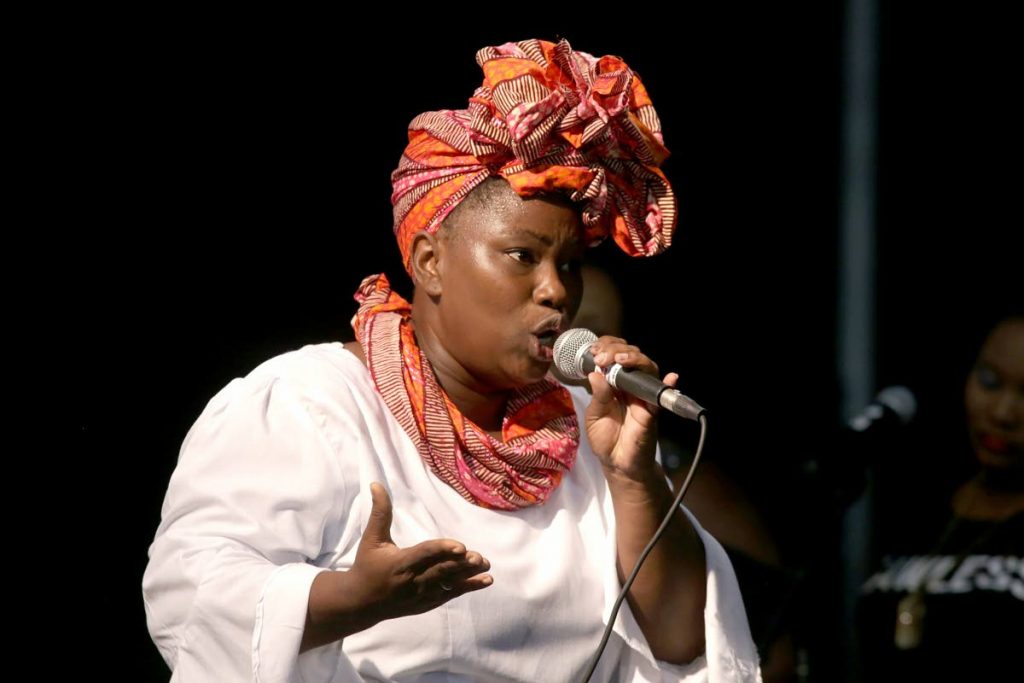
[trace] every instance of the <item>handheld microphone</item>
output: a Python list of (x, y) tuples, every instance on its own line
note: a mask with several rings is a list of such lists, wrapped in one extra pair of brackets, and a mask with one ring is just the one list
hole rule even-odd
[(602, 372), (611, 386), (654, 405), (658, 405), (682, 417), (696, 421), (706, 410), (697, 403), (674, 388), (649, 375), (623, 367), (617, 363), (602, 369), (596, 367), (589, 347), (599, 338), (591, 331), (584, 328), (574, 328), (562, 333), (556, 340), (553, 350), (554, 362), (559, 371), (565, 376), (572, 379), (583, 379), (592, 371)]

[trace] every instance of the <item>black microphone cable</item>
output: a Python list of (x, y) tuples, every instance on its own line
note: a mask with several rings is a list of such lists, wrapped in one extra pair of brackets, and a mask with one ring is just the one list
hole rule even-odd
[(640, 555), (632, 571), (623, 586), (613, 606), (600, 643), (582, 680), (583, 683), (589, 683), (610, 637), (616, 617), (621, 605), (647, 557), (653, 549), (673, 519), (689, 486), (698, 466), (704, 446), (707, 428), (707, 422), (706, 411), (702, 411), (698, 418), (701, 428), (698, 444), (695, 455), (685, 478), (674, 501), (660, 525)]

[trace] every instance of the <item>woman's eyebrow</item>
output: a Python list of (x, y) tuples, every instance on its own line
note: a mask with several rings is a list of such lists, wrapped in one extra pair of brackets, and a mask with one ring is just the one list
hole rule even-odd
[[(529, 228), (521, 228), (521, 230), (546, 246), (554, 246), (555, 240), (552, 236), (537, 232)], [(578, 238), (573, 238), (566, 244), (569, 246), (575, 246), (580, 243)]]
[(525, 233), (547, 246), (551, 246), (555, 241), (548, 235), (540, 233), (528, 228), (521, 228), (520, 231)]

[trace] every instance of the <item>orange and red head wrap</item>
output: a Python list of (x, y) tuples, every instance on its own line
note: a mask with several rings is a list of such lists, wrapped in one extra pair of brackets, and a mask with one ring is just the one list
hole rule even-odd
[(476, 58), (484, 73), (484, 81), (470, 100), (468, 109), (427, 112), (416, 117), (409, 126), (409, 143), (392, 178), (395, 233), (408, 270), (412, 237), (420, 231), (436, 232), (447, 215), (478, 185), (491, 176), (502, 176), (521, 197), (543, 192), (561, 192), (582, 205), (581, 215), (588, 245), (597, 243), (610, 233), (622, 250), (631, 255), (655, 255), (669, 246), (676, 219), (676, 201), (670, 185), (659, 167), (669, 153), (663, 144), (660, 122), (640, 78), (617, 56), (598, 57), (574, 51), (565, 39), (556, 44), (538, 39), (479, 49)]

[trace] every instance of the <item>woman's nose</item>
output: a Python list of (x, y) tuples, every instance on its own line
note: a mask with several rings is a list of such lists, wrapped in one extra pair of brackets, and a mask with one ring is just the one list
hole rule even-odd
[(541, 305), (559, 310), (563, 310), (567, 307), (568, 289), (562, 279), (562, 274), (556, 264), (551, 262), (544, 262), (537, 271), (539, 277), (534, 290), (534, 301)]
[(995, 398), (991, 407), (991, 415), (998, 425), (1007, 428), (1014, 428), (1019, 427), (1024, 416), (1024, 398), (1012, 390), (1003, 390)]

